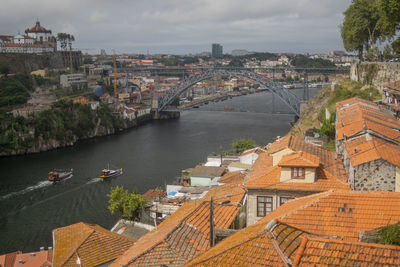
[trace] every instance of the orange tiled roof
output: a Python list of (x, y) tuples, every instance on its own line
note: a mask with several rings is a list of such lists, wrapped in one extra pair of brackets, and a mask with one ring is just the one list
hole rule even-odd
[(260, 154), (265, 152), (267, 151), (259, 147), (254, 147), (256, 148), (249, 149), (243, 152), (240, 156), (244, 156), (252, 153)]
[(336, 135), (337, 140), (342, 140), (356, 135), (367, 130), (370, 130), (377, 133), (395, 140), (400, 140), (398, 132), (396, 129), (400, 128), (400, 122), (390, 115), (381, 110), (377, 105), (372, 102), (364, 100), (360, 100), (357, 98), (352, 98), (351, 104), (342, 105), (337, 103), (337, 112)]
[(302, 243), (303, 248), (298, 250), (298, 253), (295, 261), (292, 266), (312, 266), (324, 264), (326, 266), (396, 266), (400, 266), (400, 247), (398, 246), (375, 244), (360, 242), (349, 242), (336, 239), (318, 238), (319, 237), (305, 236)]
[[(15, 267), (19, 266), (30, 267), (48, 267), (52, 266), (52, 260), (53, 250), (46, 250), (44, 251), (35, 252), (27, 253), (22, 253), (21, 251), (17, 251), (12, 253), (9, 253), (4, 255), (0, 255), (0, 266), (5, 267)], [(22, 261), (22, 263), (18, 262)]]
[(366, 136), (361, 136), (345, 142), (345, 147), (350, 159), (351, 163), (353, 167), (360, 165), (364, 163), (380, 159), (382, 159), (396, 166), (400, 166), (400, 150), (398, 146), (381, 139), (373, 136), (369, 136), (369, 140), (367, 140)]
[(317, 157), (308, 153), (306, 153), (301, 151), (299, 152), (295, 152), (290, 154), (284, 155), (278, 164), (278, 166), (299, 167), (312, 167), (316, 168), (319, 167), (320, 163), (320, 159)]
[(236, 171), (232, 172), (228, 172), (221, 177), (218, 181), (220, 183), (240, 184), (242, 184), (244, 180), (245, 174), (240, 171)]
[[(233, 262), (238, 266), (246, 266), (255, 259), (260, 266), (275, 266), (268, 260), (275, 259), (278, 265), (276, 258), (277, 253), (271, 250), (274, 243), (267, 240), (268, 236), (264, 234), (267, 224), (273, 220), (278, 220), (282, 223), (313, 235), (337, 237), (356, 244), (351, 248), (357, 250), (359, 232), (373, 229), (395, 223), (400, 220), (400, 193), (356, 191), (329, 191), (291, 200), (281, 206), (256, 223), (230, 236), (209, 250), (192, 261), (188, 265), (206, 266), (210, 263), (222, 263), (218, 266), (229, 266)], [(225, 259), (232, 261), (227, 264), (223, 264)], [(260, 247), (265, 249), (263, 254)], [(341, 253), (335, 252), (335, 256)]]
[(317, 169), (317, 178), (315, 183), (304, 183), (282, 182), (280, 181), (281, 173), (281, 167), (275, 166), (269, 171), (257, 177), (254, 177), (247, 181), (244, 185), (247, 189), (272, 189), (308, 191), (314, 191), (318, 192), (325, 191), (333, 189), (344, 190), (350, 190), (350, 186), (347, 182), (343, 182), (342, 180), (338, 179), (325, 170), (320, 168)]
[(265, 172), (273, 167), (273, 157), (271, 156), (267, 153), (262, 153), (264, 154), (260, 154), (256, 161), (254, 162), (252, 172), (251, 170), (250, 177), (255, 176), (257, 176)]
[[(245, 192), (241, 185), (226, 184), (211, 189), (201, 201), (193, 201), (187, 202), (174, 213), (160, 224), (156, 229), (146, 234), (119, 258), (114, 262), (112, 266), (122, 266), (153, 265), (159, 266), (163, 264), (172, 265), (182, 265), (186, 262), (204, 252), (210, 248), (209, 234), (210, 228), (209, 222), (210, 218), (210, 205), (208, 200), (213, 196), (214, 200), (214, 218), (215, 228), (229, 229), (240, 209), (239, 203), (243, 198)], [(220, 202), (229, 201), (226, 205)]]
[(290, 142), (293, 137), (294, 136), (288, 135), (284, 137), (280, 139), (279, 139), (274, 142), (268, 147), (267, 152), (268, 154), (272, 154), (276, 152), (280, 151), (283, 149), (288, 147)]
[(158, 200), (160, 198), (166, 196), (166, 192), (162, 190), (152, 189), (150, 189), (142, 195), (145, 200), (148, 201)]
[[(320, 160), (321, 168), (328, 172), (333, 176), (339, 179), (344, 182), (347, 182), (348, 178), (347, 174), (344, 168), (342, 161), (338, 158), (336, 153), (307, 143), (303, 140), (299, 138), (293, 136), (289, 136), (287, 143), (286, 142), (287, 146), (279, 146), (280, 150), (274, 150), (277, 152), (285, 148), (289, 148), (294, 151), (302, 151), (312, 155), (317, 156)], [(257, 169), (256, 171), (254, 166), (254, 170), (253, 172), (255, 177), (259, 173)], [(268, 149), (268, 153), (270, 153)]]
[(348, 106), (357, 103), (362, 103), (367, 105), (376, 106), (377, 106), (376, 104), (370, 101), (362, 99), (362, 98), (357, 97), (354, 97), (350, 98), (337, 102), (336, 105), (337, 108), (340, 108), (347, 105)]
[(114, 260), (119, 256), (133, 244), (135, 240), (109, 231), (97, 225), (92, 225), (80, 222), (75, 224), (53, 230), (54, 254), (53, 266), (65, 266), (76, 265), (78, 256), (83, 266), (95, 266)]

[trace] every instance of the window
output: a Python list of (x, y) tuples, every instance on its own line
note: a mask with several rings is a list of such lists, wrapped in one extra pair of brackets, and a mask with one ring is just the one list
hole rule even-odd
[(292, 170), (292, 178), (305, 178), (305, 169), (300, 167), (292, 167), (291, 172)]
[(280, 197), (280, 206), (286, 202), (294, 198), (292, 197)]
[(257, 216), (259, 217), (263, 217), (272, 212), (272, 197), (262, 196), (257, 196)]

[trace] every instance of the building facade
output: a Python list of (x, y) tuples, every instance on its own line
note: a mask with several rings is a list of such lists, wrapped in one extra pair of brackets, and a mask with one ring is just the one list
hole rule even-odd
[(212, 45), (212, 57), (215, 58), (222, 58), (223, 54), (223, 46), (219, 44), (215, 43), (213, 44)]

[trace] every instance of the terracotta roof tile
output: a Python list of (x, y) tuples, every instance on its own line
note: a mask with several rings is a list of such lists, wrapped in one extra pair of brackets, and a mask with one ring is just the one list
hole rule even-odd
[(235, 171), (233, 172), (228, 172), (221, 177), (218, 181), (220, 183), (241, 184), (242, 184), (244, 180), (244, 178), (246, 174), (240, 171)]
[[(209, 221), (210, 215), (210, 205), (208, 200), (212, 197), (214, 198), (214, 218), (215, 228), (229, 229), (240, 209), (239, 203), (243, 198), (245, 192), (240, 184), (225, 184), (225, 185), (214, 187), (199, 201), (195, 201), (187, 202), (174, 213), (164, 221), (154, 230), (146, 234), (139, 240), (134, 245), (112, 264), (112, 266), (159, 266), (163, 264), (170, 266), (179, 266), (206, 251), (210, 248), (210, 243), (209, 239), (210, 229)], [(230, 201), (227, 205), (221, 203), (225, 201)]]
[(190, 175), (191, 176), (208, 177), (212, 178), (217, 177), (223, 176), (222, 175), (225, 170), (225, 168), (223, 167), (203, 166), (197, 165), (193, 170)]
[(266, 153), (261, 154), (258, 158), (253, 166), (253, 169), (245, 180), (250, 180), (254, 178), (264, 174), (273, 167), (273, 158), (269, 155), (282, 150), (288, 148), (293, 151), (298, 152), (302, 151), (302, 152), (318, 157), (320, 161), (320, 165), (323, 170), (328, 173), (329, 176), (335, 177), (345, 183), (348, 181), (348, 176), (344, 168), (342, 161), (338, 158), (336, 153), (307, 143), (303, 140), (292, 136), (288, 136), (280, 140), (282, 141), (272, 143)]
[(331, 239), (306, 236), (304, 244), (305, 246), (303, 251), (298, 250), (298, 254), (297, 261), (291, 266), (313, 266), (322, 264), (332, 266), (383, 266), (400, 266), (400, 247), (398, 246), (375, 244), (359, 242), (349, 242), (336, 239)]
[(278, 164), (278, 166), (301, 167), (311, 167), (318, 168), (320, 164), (320, 160), (317, 156), (304, 152), (300, 151), (302, 152), (295, 152), (290, 154), (284, 155)]
[(288, 147), (290, 142), (293, 137), (294, 136), (288, 135), (282, 138), (277, 140), (271, 144), (267, 147), (267, 152), (268, 154), (272, 154), (276, 152), (280, 151), (283, 149)]
[(380, 159), (382, 159), (396, 166), (400, 166), (400, 148), (396, 145), (388, 142), (379, 138), (370, 135), (368, 140), (366, 136), (362, 136), (345, 142), (345, 147), (350, 159), (352, 166), (354, 167), (364, 163)]
[(364, 100), (360, 101), (357, 99), (353, 99), (350, 105), (337, 105), (337, 112), (336, 135), (337, 140), (342, 140), (346, 137), (349, 138), (367, 130), (369, 130), (392, 139), (400, 141), (399, 128), (400, 130), (400, 122), (393, 117), (382, 110), (375, 104), (372, 102)]
[[(400, 193), (355, 191), (329, 191), (288, 201), (255, 224), (244, 229), (227, 238), (188, 264), (190, 266), (194, 265), (205, 266), (214, 264), (220, 266), (231, 266), (233, 262), (228, 259), (237, 259), (236, 265), (246, 266), (247, 261), (251, 262), (256, 256), (257, 247), (247, 245), (254, 241), (265, 249), (265, 253), (258, 252), (260, 266), (270, 266), (269, 259), (273, 258), (277, 262), (276, 251), (272, 250), (274, 242), (269, 242), (268, 237), (265, 233), (266, 225), (273, 220), (278, 220), (282, 223), (300, 230), (310, 235), (327, 236), (343, 238), (345, 241), (324, 241), (336, 243), (332, 246), (338, 248), (345, 247), (345, 243), (353, 243), (350, 251), (357, 251), (359, 231), (371, 230), (389, 224), (393, 224), (400, 220)], [(335, 252), (335, 262), (339, 262), (344, 253)], [(392, 251), (388, 250), (382, 250), (376, 254), (381, 255)], [(300, 247), (298, 239), (294, 238), (295, 247)], [(315, 248), (306, 251), (306, 255), (312, 254)], [(294, 260), (293, 254), (289, 257)], [(398, 256), (394, 255), (391, 261)], [(290, 241), (285, 244), (290, 246)], [(381, 245), (370, 245), (373, 247)], [(284, 238), (282, 240), (291, 241)], [(292, 247), (292, 251), (296, 250)], [(327, 249), (323, 247), (319, 249)]]
[(245, 187), (249, 189), (272, 189), (308, 191), (314, 191), (318, 192), (325, 191), (333, 189), (342, 190), (350, 190), (350, 186), (348, 183), (336, 178), (327, 171), (321, 168), (317, 168), (317, 178), (315, 183), (295, 183), (288, 181), (282, 182), (280, 181), (281, 173), (281, 167), (275, 166), (269, 171), (257, 177), (253, 177), (244, 184)]
[(261, 154), (267, 151), (259, 147), (257, 147), (255, 148), (249, 149), (245, 151), (240, 155), (241, 157), (252, 153)]
[(132, 245), (136, 241), (130, 238), (114, 233), (96, 225), (91, 225), (82, 222), (53, 230), (54, 246), (54, 266), (63, 266), (76, 265), (76, 261), (79, 256), (82, 266), (95, 266), (114, 260)]

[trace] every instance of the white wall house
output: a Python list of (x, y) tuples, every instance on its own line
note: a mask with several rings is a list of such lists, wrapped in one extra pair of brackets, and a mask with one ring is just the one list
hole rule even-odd
[(209, 186), (213, 184), (217, 184), (218, 179), (222, 176), (225, 171), (225, 167), (217, 167), (203, 166), (197, 165), (193, 170), (190, 175), (190, 181), (192, 186)]

